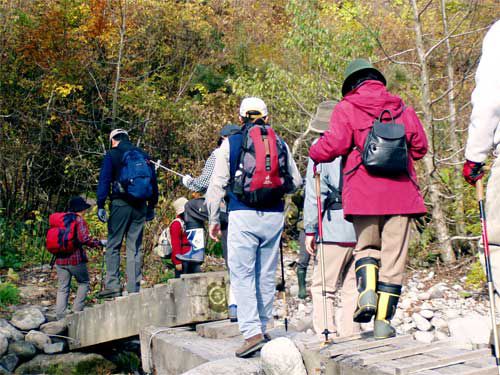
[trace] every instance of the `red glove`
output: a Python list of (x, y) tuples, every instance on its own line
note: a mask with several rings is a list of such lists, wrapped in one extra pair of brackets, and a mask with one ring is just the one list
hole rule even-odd
[(484, 163), (479, 163), (467, 160), (465, 161), (463, 168), (463, 176), (466, 181), (470, 184), (473, 185), (484, 176), (484, 171), (482, 168), (484, 165)]

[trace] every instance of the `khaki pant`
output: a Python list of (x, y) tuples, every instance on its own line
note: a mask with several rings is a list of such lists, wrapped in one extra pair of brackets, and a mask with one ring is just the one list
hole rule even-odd
[[(346, 336), (354, 334), (360, 330), (359, 324), (353, 322), (353, 316), (356, 306), (357, 294), (353, 255), (352, 256), (353, 249), (332, 244), (324, 244), (325, 262), (326, 295), (327, 301), (327, 318), (328, 330), (335, 336)], [(319, 249), (318, 245), (318, 255), (315, 262), (311, 288), (313, 307), (313, 327), (317, 334), (321, 334), (324, 330), (324, 323), (321, 270), (321, 261)], [(338, 289), (340, 292), (338, 304), (335, 297)]]
[(353, 216), (353, 223), (358, 241), (355, 249), (354, 254), (356, 260), (366, 257), (372, 257), (380, 261), (379, 276), (379, 281), (400, 285), (402, 284), (408, 251), (410, 227), (410, 217), (402, 215), (396, 215), (392, 216)]
[[(487, 184), (486, 201), (486, 210), (488, 234), (488, 241), (490, 245), (490, 256), (493, 279), (495, 288), (498, 294), (500, 291), (500, 159), (498, 156), (491, 169), (491, 173)], [(480, 250), (480, 254), (484, 255), (483, 249), (481, 245)], [(484, 267), (484, 257), (481, 256), (481, 260)]]

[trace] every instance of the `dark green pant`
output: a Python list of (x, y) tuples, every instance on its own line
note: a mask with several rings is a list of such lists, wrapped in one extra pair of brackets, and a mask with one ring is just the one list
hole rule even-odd
[(130, 293), (138, 292), (140, 288), (142, 259), (142, 242), (146, 213), (146, 204), (138, 208), (133, 207), (123, 200), (116, 199), (111, 202), (111, 208), (108, 223), (108, 240), (106, 254), (106, 271), (105, 288), (112, 290), (120, 290), (120, 251), (124, 237), (126, 236), (126, 263), (127, 285), (126, 289)]

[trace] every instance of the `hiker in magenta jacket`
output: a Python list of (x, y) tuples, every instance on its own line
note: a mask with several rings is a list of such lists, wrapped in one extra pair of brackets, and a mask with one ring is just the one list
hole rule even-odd
[[(421, 159), (427, 153), (428, 143), (424, 130), (413, 108), (405, 105), (401, 98), (388, 92), (385, 86), (386, 82), (385, 77), (366, 60), (359, 59), (353, 61), (346, 70), (344, 83), (342, 88), (343, 100), (336, 105), (331, 117), (329, 130), (310, 148), (310, 158), (317, 163), (330, 162), (341, 155), (345, 157), (343, 172), (344, 180), (342, 195), (344, 214), (354, 225), (358, 242), (355, 250), (356, 268), (356, 275), (358, 282), (358, 306), (354, 316), (355, 322), (368, 322), (377, 313), (374, 329), (375, 338), (392, 337), (395, 333), (389, 322), (396, 308), (401, 289), (409, 242), (409, 226), (411, 217), (422, 215), (426, 210), (418, 185), (413, 161)], [(384, 109), (391, 110), (396, 123), (405, 125), (409, 158), (408, 173), (393, 177), (371, 175), (361, 163), (361, 152), (374, 121)], [(384, 120), (391, 120), (388, 115)]]

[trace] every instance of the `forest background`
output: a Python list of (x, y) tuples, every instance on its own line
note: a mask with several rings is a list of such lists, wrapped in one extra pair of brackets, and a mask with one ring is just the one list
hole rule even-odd
[[(196, 175), (216, 143), (218, 130), (227, 123), (236, 123), (239, 100), (248, 95), (261, 96), (268, 105), (273, 126), (292, 145), (295, 158), (304, 173), (308, 148), (313, 138), (307, 129), (318, 103), (327, 99), (339, 100), (344, 68), (355, 57), (369, 58), (387, 77), (389, 90), (402, 96), (407, 104), (415, 107), (426, 129), (430, 143), (430, 152), (418, 166), (419, 181), (430, 213), (416, 225), (411, 264), (451, 263), (472, 253), (480, 231), (473, 191), (460, 176), (471, 106), (470, 99), (484, 34), (500, 14), (499, 1), (391, 0), (358, 1), (303, 0), (0, 0), (0, 267), (15, 269), (41, 262), (49, 213), (64, 209), (70, 195), (95, 196), (99, 170), (112, 128), (129, 129), (132, 140), (172, 169)], [(172, 199), (188, 194), (177, 177), (159, 171), (161, 197), (155, 221), (146, 226), (145, 253), (149, 255), (158, 229), (173, 218)], [(96, 220), (95, 210), (87, 215), (93, 233), (105, 237), (105, 226)], [(160, 262), (150, 261), (159, 272), (150, 272), (149, 281), (154, 282), (164, 279)], [(290, 248), (294, 244), (292, 231), (288, 232)], [(101, 254), (93, 254), (98, 264)]]

